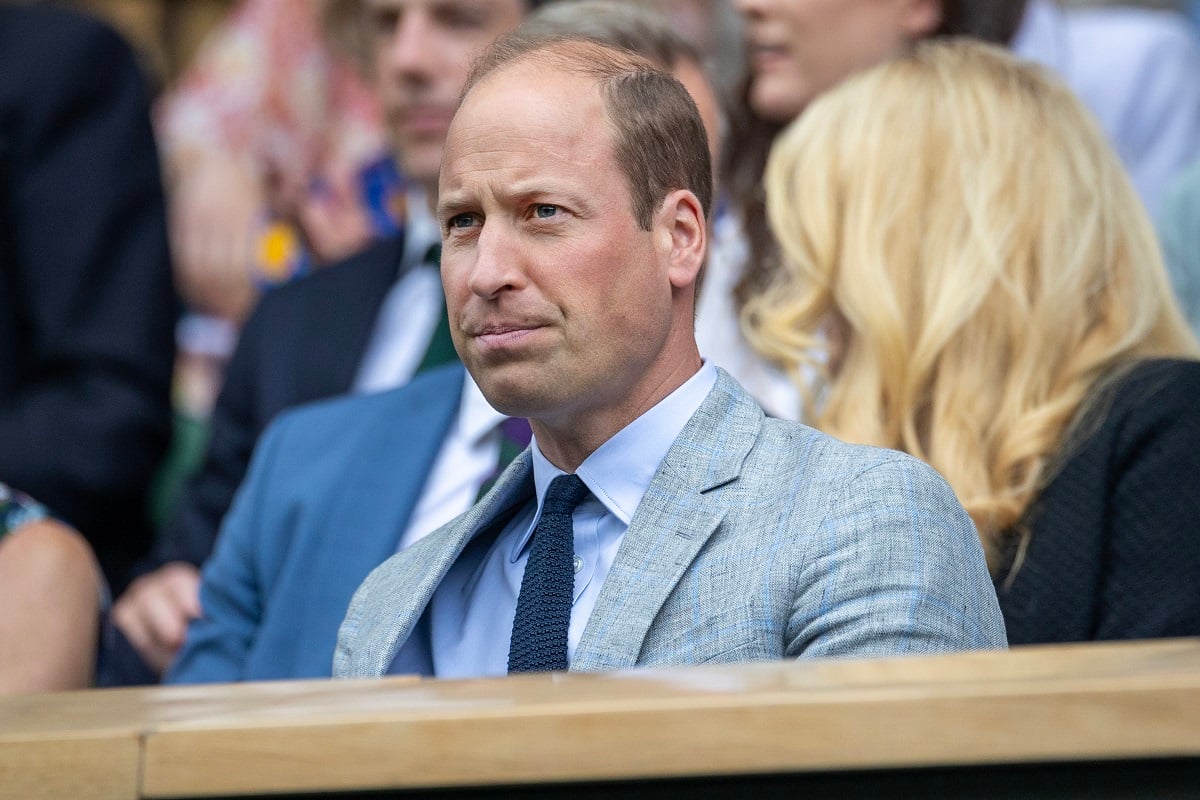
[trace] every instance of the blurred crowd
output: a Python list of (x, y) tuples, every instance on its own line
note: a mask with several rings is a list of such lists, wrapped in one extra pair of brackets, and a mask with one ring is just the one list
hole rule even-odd
[[(1200, 635), (1200, 344), (1200, 3), (1018, 0), (614, 0), (80, 0), (70, 3), (0, 2), (0, 608), (0, 691), (326, 675), (348, 596), (375, 564), (471, 506), (485, 476), (455, 485), (432, 442), (428, 457), (412, 462), (410, 518), (379, 523), (385, 532), (325, 531), (326, 540), (305, 543), (266, 529), (237, 540), (219, 534), (262, 434), (282, 410), (338, 394), (388, 391), (453, 362), (437, 271), (440, 225), (433, 215), (442, 142), (474, 53), (520, 23), (592, 36), (644, 54), (687, 86), (707, 126), (719, 187), (695, 328), (702, 357), (731, 373), (771, 415), (801, 421), (848, 441), (904, 450), (937, 468), (970, 514), (985, 547), (1011, 644)], [(427, 403), (448, 421), (467, 405), (458, 376)], [(505, 459), (505, 421), (497, 413), (470, 444)]]

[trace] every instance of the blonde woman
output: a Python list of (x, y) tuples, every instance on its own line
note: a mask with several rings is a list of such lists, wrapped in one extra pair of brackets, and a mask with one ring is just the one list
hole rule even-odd
[(766, 175), (768, 215), (786, 263), (769, 285), (749, 300), (742, 318), (752, 344), (801, 382), (815, 426), (845, 439), (904, 450), (929, 462), (946, 477), (975, 521), (987, 551), (1012, 643), (1200, 634), (1200, 367), (1196, 345), (1172, 297), (1150, 223), (1105, 136), (1076, 99), (1049, 74), (988, 45), (951, 42), (921, 44), (907, 55), (859, 74), (820, 98), (774, 144)]

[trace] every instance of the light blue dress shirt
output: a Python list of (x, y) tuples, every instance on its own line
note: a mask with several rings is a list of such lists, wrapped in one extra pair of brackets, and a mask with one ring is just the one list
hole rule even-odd
[[(535, 440), (531, 446), (537, 501), (516, 515), (493, 540), (481, 536), (469, 543), (436, 590), (422, 618), (392, 664), (391, 673), (413, 672), (445, 678), (507, 675), (508, 652), (513, 620), (532, 536), (549, 483), (562, 472), (543, 456)], [(668, 450), (717, 382), (715, 367), (707, 363), (689, 380), (602, 445), (581, 464), (576, 472), (593, 494), (579, 505), (573, 516), (575, 548), (575, 591), (568, 637), (568, 660), (572, 659), (587, 622), (631, 520)]]

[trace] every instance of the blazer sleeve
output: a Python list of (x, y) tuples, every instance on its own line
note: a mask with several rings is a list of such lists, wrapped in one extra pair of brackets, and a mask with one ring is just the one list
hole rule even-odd
[(201, 470), (186, 483), (174, 515), (156, 541), (151, 568), (179, 559), (200, 566), (212, 551), (219, 527), (247, 470), (256, 441), (276, 414), (297, 404), (348, 392), (382, 301), (401, 268), (402, 237), (393, 237), (346, 261), (266, 292), (246, 324), (225, 375), (225, 380), (210, 422), (210, 440)]
[(237, 493), (211, 556), (204, 564), (200, 594), (201, 615), (189, 625), (184, 646), (164, 678), (165, 683), (231, 682), (241, 680), (264, 613), (263, 570), (265, 561), (260, 551), (278, 545), (276, 533), (285, 527), (269, 517), (267, 510), (273, 487), (281, 486), (276, 467), (285, 468), (287, 419), (283, 418), (268, 428), (255, 452), (243, 486)]
[(898, 455), (861, 471), (834, 495), (819, 529), (815, 558), (807, 559), (807, 575), (795, 607), (805, 615), (793, 621), (788, 651), (805, 657), (895, 655), (1006, 647), (1005, 628), (975, 526), (945, 481), (933, 470), (914, 459)]
[(33, 495), (88, 536), (112, 578), (145, 552), (150, 538), (130, 530), (143, 522), (146, 489), (165, 449), (170, 427), (169, 389), (174, 353), (173, 327), (177, 312), (166, 238), (164, 204), (144, 82), (131, 53), (115, 33), (85, 18), (38, 9), (19, 9), (29, 16), (7, 18), (0, 40), (0, 89), (7, 97), (1, 125), (3, 187), (0, 274), (15, 322), (15, 365), (0, 382), (0, 479)]

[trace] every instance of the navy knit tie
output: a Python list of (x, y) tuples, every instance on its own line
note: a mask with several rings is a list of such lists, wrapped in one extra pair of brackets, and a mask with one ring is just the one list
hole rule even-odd
[(508, 673), (567, 670), (567, 641), (574, 590), (574, 550), (572, 512), (590, 492), (580, 478), (573, 474), (556, 477), (551, 483), (546, 494), (540, 519), (535, 529), (518, 599), (510, 644)]

